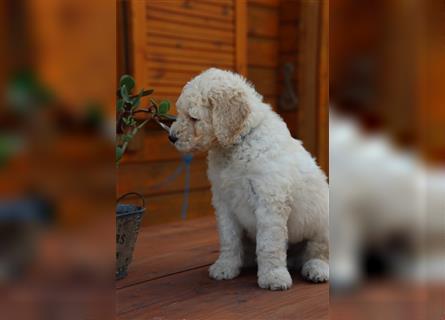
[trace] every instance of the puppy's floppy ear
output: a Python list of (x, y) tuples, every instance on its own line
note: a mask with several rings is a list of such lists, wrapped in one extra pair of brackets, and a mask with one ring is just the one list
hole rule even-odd
[(233, 143), (241, 131), (246, 120), (251, 111), (245, 91), (240, 88), (233, 87), (220, 91), (211, 93), (209, 98), (212, 109), (212, 120), (217, 140), (224, 147), (228, 147)]

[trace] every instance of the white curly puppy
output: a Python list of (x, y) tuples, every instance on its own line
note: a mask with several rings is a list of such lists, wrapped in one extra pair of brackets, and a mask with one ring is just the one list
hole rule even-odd
[(329, 279), (328, 213), (329, 191), (325, 176), (309, 153), (303, 147), (301, 142), (292, 138), (284, 122), (267, 104), (263, 103), (262, 98), (244, 78), (231, 72), (212, 68), (199, 75), (186, 84), (177, 102), (178, 117), (171, 127), (169, 138), (180, 152), (208, 151), (208, 175), (212, 185), (213, 205), (216, 210), (220, 241), (220, 256), (208, 271), (213, 279), (231, 279), (239, 275), (241, 268), (254, 260), (249, 243), (256, 243), (256, 259), (258, 266), (258, 283), (260, 287), (275, 290), (285, 290), (292, 286), (292, 280), (287, 268), (287, 250), (289, 244), (304, 243), (304, 251), (301, 256), (301, 275), (309, 281), (323, 282)]

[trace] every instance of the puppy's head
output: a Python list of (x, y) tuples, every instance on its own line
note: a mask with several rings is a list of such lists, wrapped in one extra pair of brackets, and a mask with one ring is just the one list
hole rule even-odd
[(232, 145), (244, 127), (251, 110), (252, 102), (260, 97), (250, 85), (240, 76), (231, 72), (212, 68), (202, 73), (186, 84), (176, 104), (178, 115), (170, 130), (170, 139), (179, 151), (183, 152), (206, 151), (216, 146), (227, 147)]

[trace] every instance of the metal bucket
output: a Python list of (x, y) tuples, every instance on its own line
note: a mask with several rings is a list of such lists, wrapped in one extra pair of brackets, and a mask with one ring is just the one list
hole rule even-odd
[[(118, 203), (116, 209), (116, 279), (119, 280), (124, 278), (128, 273), (128, 267), (131, 262), (134, 248), (137, 238), (142, 218), (145, 211), (145, 201), (142, 195), (133, 192), (131, 193), (127, 193), (121, 196), (117, 201)], [(142, 206), (138, 206), (130, 204), (121, 204), (119, 202), (131, 195), (135, 195), (141, 199)]]

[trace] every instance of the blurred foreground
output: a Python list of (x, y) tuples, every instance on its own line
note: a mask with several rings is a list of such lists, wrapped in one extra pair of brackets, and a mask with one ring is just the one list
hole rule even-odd
[(445, 314), (445, 93), (445, 4), (441, 1), (346, 1), (331, 2), (331, 62), (330, 165), (331, 298), (331, 319), (442, 319)]
[(115, 56), (115, 6), (105, 1), (23, 1), (2, 1), (0, 6), (0, 184), (0, 314), (2, 319), (109, 319), (113, 318), (114, 242), (114, 119)]

